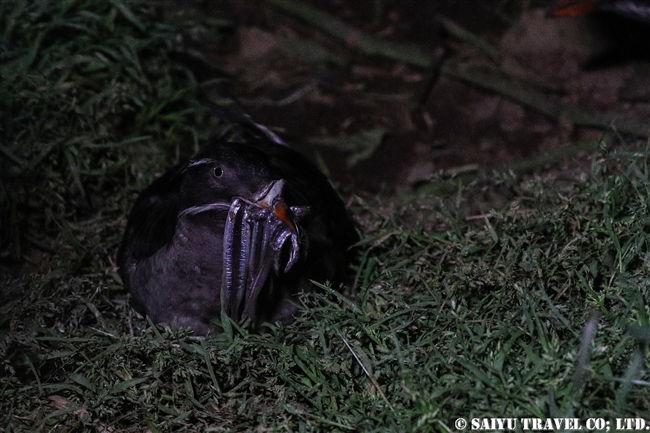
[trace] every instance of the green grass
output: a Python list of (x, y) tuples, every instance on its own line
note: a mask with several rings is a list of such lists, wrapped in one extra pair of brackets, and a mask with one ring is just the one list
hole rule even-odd
[[(347, 298), (327, 288), (304, 299), (310, 306), (296, 323), (285, 327), (268, 325), (257, 334), (226, 320), (223, 334), (201, 339), (136, 317), (111, 262), (122, 233), (129, 204), (157, 169), (194, 150), (194, 139), (209, 132), (196, 100), (192, 73), (171, 56), (176, 35), (192, 24), (163, 24), (142, 4), (82, 0), (74, 2), (0, 2), (3, 30), (0, 91), (2, 104), (3, 258), (8, 264), (34, 261), (30, 272), (0, 280), (0, 424), (8, 431), (348, 431), (451, 431), (457, 417), (572, 417), (581, 418), (650, 417), (650, 381), (648, 377), (650, 242), (650, 150), (626, 148), (594, 155), (589, 166), (568, 171), (561, 177), (519, 177), (506, 173), (479, 174), (469, 185), (453, 180), (454, 194), (353, 199), (352, 212), (364, 231)], [(37, 245), (47, 253), (44, 262), (30, 257), (28, 245)], [(67, 33), (46, 37), (55, 24), (66, 23)], [(123, 47), (109, 55), (104, 46)], [(95, 58), (74, 63), (79, 54)]]
[(198, 148), (198, 126), (205, 122), (195, 94), (196, 83), (191, 70), (173, 58), (185, 53), (176, 41), (186, 29), (157, 21), (155, 10), (144, 2), (133, 2), (81, 0), (61, 1), (48, 0), (30, 1), (9, 0), (0, 2), (0, 150), (3, 179), (0, 198), (1, 240), (3, 245), (10, 244), (10, 248), (3, 248), (3, 260), (18, 259), (30, 246), (24, 242), (38, 243), (41, 233), (56, 233), (70, 220), (80, 216), (122, 212), (126, 206), (122, 192), (125, 186), (133, 186), (137, 174), (145, 172), (148, 176), (135, 186), (140, 187), (153, 179), (152, 167), (158, 169), (181, 155), (189, 155)]

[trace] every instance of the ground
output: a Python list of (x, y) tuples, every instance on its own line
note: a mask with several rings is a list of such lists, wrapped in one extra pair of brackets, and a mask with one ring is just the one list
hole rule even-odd
[[(207, 60), (234, 76), (238, 85), (235, 92), (251, 109), (258, 120), (278, 130), (290, 143), (316, 158), (336, 181), (370, 193), (416, 187), (437, 171), (475, 165), (508, 168), (518, 161), (575, 143), (598, 139), (613, 119), (645, 122), (650, 114), (650, 104), (642, 83), (648, 80), (637, 52), (614, 56), (627, 41), (620, 35), (633, 28), (639, 38), (650, 33), (643, 25), (611, 15), (548, 19), (542, 2), (525, 6), (494, 1), (474, 2), (363, 2), (323, 1), (310, 3), (359, 31), (411, 47), (432, 58), (443, 55), (446, 63), (465, 71), (479, 70), (486, 73), (478, 81), (453, 73), (388, 59), (381, 55), (363, 56), (351, 41), (338, 41), (330, 34), (313, 30), (318, 25), (298, 18), (281, 8), (259, 8), (255, 2), (225, 2), (228, 7), (205, 3), (196, 5), (195, 14), (225, 14), (239, 25), (239, 45), (226, 55), (203, 50)], [(527, 105), (490, 85), (493, 79), (500, 79), (510, 86), (522, 84), (533, 100)], [(584, 126), (566, 113), (568, 108), (604, 114), (607, 121), (595, 128)], [(557, 111), (544, 114), (543, 104), (555, 104)], [(644, 140), (644, 127), (635, 131)]]
[[(650, 171), (648, 77), (648, 25), (612, 15), (552, 19), (545, 16), (546, 1), (237, 0), (151, 3), (144, 0), (45, 0), (37, 2), (0, 1), (0, 267), (0, 423), (8, 431), (94, 431), (117, 432), (200, 431), (457, 431), (463, 420), (528, 419), (602, 420), (614, 427), (616, 419), (649, 419), (650, 267)], [(115, 259), (131, 206), (140, 192), (169, 167), (193, 155), (216, 126), (199, 101), (236, 97), (254, 116), (316, 162), (332, 178), (361, 234), (347, 285), (338, 291), (326, 286), (304, 298), (305, 312), (291, 325), (265, 324), (258, 330), (222, 317), (214, 319), (223, 331), (204, 338), (136, 315), (116, 271)]]

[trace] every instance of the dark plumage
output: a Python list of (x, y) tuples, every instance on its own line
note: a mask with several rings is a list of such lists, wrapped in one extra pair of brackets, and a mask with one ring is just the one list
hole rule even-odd
[(196, 333), (205, 334), (212, 328), (210, 321), (219, 318), (222, 309), (235, 320), (290, 322), (297, 313), (298, 293), (311, 290), (310, 279), (322, 282), (330, 280), (335, 288), (345, 279), (349, 247), (359, 239), (342, 202), (325, 177), (309, 160), (284, 144), (273, 134), (237, 111), (226, 111), (217, 107), (219, 114), (234, 125), (229, 136), (214, 137), (193, 160), (169, 171), (143, 191), (134, 204), (118, 256), (119, 274), (132, 296), (132, 304), (137, 311), (150, 317), (155, 323), (166, 322), (181, 327), (191, 327)]

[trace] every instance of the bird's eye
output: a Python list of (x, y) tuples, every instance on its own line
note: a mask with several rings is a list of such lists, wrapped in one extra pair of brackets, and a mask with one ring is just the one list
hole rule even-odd
[(222, 168), (217, 166), (212, 169), (212, 173), (214, 177), (221, 177), (223, 173), (223, 169)]

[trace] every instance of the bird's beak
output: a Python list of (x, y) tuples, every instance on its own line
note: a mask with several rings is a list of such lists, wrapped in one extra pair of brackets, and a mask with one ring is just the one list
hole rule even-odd
[(267, 185), (249, 201), (242, 198), (235, 198), (230, 206), (224, 232), (222, 299), (222, 304), (227, 314), (236, 321), (249, 318), (256, 322), (258, 318), (258, 297), (262, 291), (274, 291), (273, 280), (278, 276), (291, 270), (307, 249), (306, 239), (300, 234), (299, 220), (310, 212), (308, 207), (289, 207), (284, 200), (283, 195), (285, 184), (284, 180), (276, 180)]
[(266, 209), (271, 209), (273, 215), (281, 221), (285, 223), (293, 233), (296, 233), (297, 227), (293, 220), (290, 210), (284, 201), (282, 196), (284, 188), (285, 182), (284, 180), (276, 180), (267, 185), (257, 196), (256, 204), (260, 207)]

